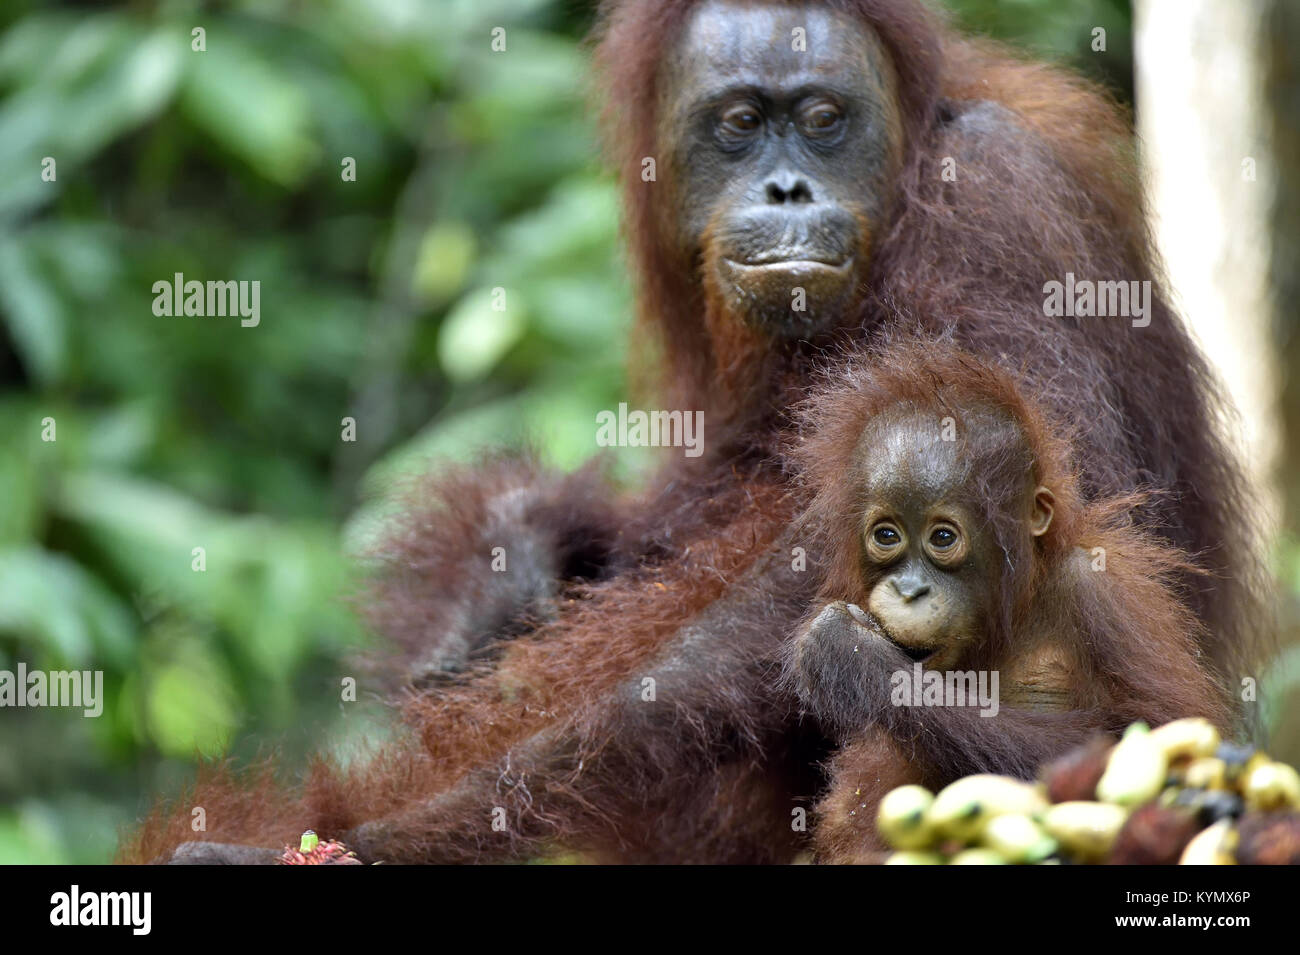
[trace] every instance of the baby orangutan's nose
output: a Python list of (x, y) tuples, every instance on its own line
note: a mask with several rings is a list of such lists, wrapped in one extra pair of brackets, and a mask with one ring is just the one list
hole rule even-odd
[(930, 585), (918, 576), (911, 577), (893, 577), (890, 582), (894, 590), (905, 602), (910, 603), (929, 593), (931, 589)]

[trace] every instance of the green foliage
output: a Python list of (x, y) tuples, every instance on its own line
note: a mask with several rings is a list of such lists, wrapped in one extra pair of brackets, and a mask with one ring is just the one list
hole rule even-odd
[[(276, 0), (216, 5), (160, 0), (116, 8), (16, 2), (0, 14), (0, 501), (0, 668), (86, 668), (104, 672), (105, 715), (95, 720), (66, 709), (0, 710), (0, 861), (106, 861), (119, 827), (187, 773), (196, 753), (247, 755), (268, 738), (297, 753), (325, 745), (345, 753), (354, 740), (383, 731), (381, 717), (339, 704), (338, 687), (364, 637), (344, 598), (358, 586), (346, 554), (372, 531), (389, 485), (434, 459), (470, 457), (486, 445), (532, 441), (556, 465), (570, 467), (594, 453), (594, 414), (624, 398), (624, 343), (629, 307), (612, 179), (598, 167), (578, 6), (553, 0)], [(152, 286), (180, 272), (188, 278), (261, 281), (261, 325), (242, 329), (234, 318), (155, 316)], [(1051, 21), (1062, 53), (1077, 53), (1089, 15), (1063, 16), (1049, 0), (993, 5), (962, 0), (961, 10), (1020, 31)], [(507, 27), (507, 51), (491, 51), (490, 29)], [(344, 417), (356, 418), (357, 441), (340, 440)], [(56, 160), (57, 179), (42, 179), (43, 157)], [(505, 289), (506, 311), (491, 309), (496, 288)], [(191, 48), (196, 26), (205, 30), (205, 51)], [(355, 159), (356, 181), (342, 178), (345, 158)]]
[[(345, 656), (366, 641), (345, 599), (359, 584), (345, 553), (341, 518), (379, 513), (388, 483), (436, 458), (530, 438), (557, 464), (569, 466), (592, 454), (594, 413), (622, 397), (627, 288), (620, 271), (614, 186), (597, 167), (578, 40), (586, 24), (566, 21), (551, 3), (268, 3), (208, 9), (179, 1), (113, 11), (28, 5), (0, 17), (0, 463), (0, 668), (102, 670), (107, 702), (98, 720), (62, 709), (0, 711), (0, 861), (105, 861), (116, 833), (156, 792), (183, 777), (196, 754), (248, 754), (265, 738), (299, 752), (353, 737), (371, 715), (339, 715), (338, 680), (357, 675), (363, 701), (374, 694)], [(259, 280), (262, 321), (253, 329), (228, 318), (155, 316), (152, 286), (180, 272), (188, 278)], [(507, 24), (508, 52), (490, 52), (489, 29)], [(341, 441), (344, 417), (356, 418), (357, 441)], [(496, 287), (507, 289), (507, 311), (489, 308)], [(56, 160), (54, 181), (41, 178), (44, 156)], [(193, 28), (203, 27), (205, 50), (192, 50)], [(355, 182), (342, 177), (345, 156), (355, 161)]]
[(1064, 63), (1108, 87), (1123, 101), (1132, 103), (1133, 71), (1130, 0), (946, 0), (962, 29), (1010, 43), (1029, 54), (1051, 61)]

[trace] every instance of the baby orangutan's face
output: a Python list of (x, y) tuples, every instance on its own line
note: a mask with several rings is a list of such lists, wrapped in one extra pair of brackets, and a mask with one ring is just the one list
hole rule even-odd
[[(999, 598), (1000, 573), (1006, 558), (987, 517), (992, 507), (1014, 507), (1009, 526), (1023, 531), (1026, 553), (1051, 522), (1054, 497), (1046, 488), (1034, 486), (1032, 468), (1017, 431), (1008, 431), (1006, 420), (966, 412), (964, 425), (972, 434), (953, 441), (935, 415), (904, 412), (875, 420), (864, 435), (849, 475), (857, 512), (844, 518), (855, 522), (856, 562), (849, 576), (860, 581), (858, 604), (833, 599), (804, 624), (791, 647), (794, 678), (803, 703), (829, 725), (846, 729), (872, 722), (888, 702), (891, 675), (917, 662), (934, 671), (968, 669), (987, 640)], [(988, 486), (1018, 481), (1022, 487)]]
[[(999, 571), (1003, 555), (977, 503), (978, 483), (965, 454), (966, 443), (945, 438), (941, 421), (932, 415), (914, 414), (881, 423), (865, 441), (859, 470), (864, 508), (860, 518), (860, 551), (863, 577), (868, 588), (865, 609), (876, 622), (876, 632), (900, 648), (907, 657), (933, 669), (954, 669), (966, 653), (984, 641), (995, 606)], [(1023, 525), (1026, 538), (1045, 533), (1052, 517), (1052, 494), (1045, 488), (1036, 488), (1026, 473), (1024, 491), (1014, 498), (1023, 504)]]

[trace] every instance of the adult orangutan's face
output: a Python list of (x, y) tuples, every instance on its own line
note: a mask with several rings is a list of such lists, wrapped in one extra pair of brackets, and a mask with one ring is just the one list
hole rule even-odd
[(666, 64), (659, 141), (672, 144), (668, 155), (675, 184), (677, 239), (681, 249), (700, 263), (704, 281), (731, 314), (781, 337), (802, 337), (834, 323), (854, 301), (871, 254), (873, 234), (882, 227), (901, 157), (901, 128), (893, 68), (875, 34), (859, 21), (814, 4), (750, 4), (724, 0), (708, 0), (693, 13)]

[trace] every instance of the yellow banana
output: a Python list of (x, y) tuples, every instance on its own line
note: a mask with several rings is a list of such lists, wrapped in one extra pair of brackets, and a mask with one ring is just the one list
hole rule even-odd
[(1219, 731), (1210, 721), (1203, 718), (1187, 718), (1173, 721), (1150, 731), (1150, 741), (1160, 749), (1168, 762), (1181, 757), (1188, 756), (1193, 758), (1211, 756), (1220, 744), (1221, 738)]
[(1057, 842), (1044, 832), (1042, 828), (1027, 815), (1013, 813), (996, 816), (988, 821), (983, 830), (982, 841), (1011, 863), (1032, 863), (1040, 861), (1057, 850)]
[(1109, 758), (1106, 769), (1097, 786), (1098, 800), (1123, 806), (1132, 807), (1151, 800), (1160, 792), (1169, 769), (1162, 749), (1152, 741), (1152, 735), (1145, 723), (1134, 723), (1129, 727)]
[(987, 774), (979, 774), (958, 780), (943, 789), (936, 797), (927, 814), (927, 819), (939, 835), (967, 842), (977, 837), (989, 820), (1007, 813), (1030, 815), (1043, 812), (1047, 805), (1045, 797), (1034, 785), (1010, 777)]
[(1184, 786), (1194, 789), (1221, 790), (1226, 788), (1227, 768), (1226, 763), (1221, 759), (1213, 757), (1200, 757), (1192, 760), (1184, 769), (1182, 775), (1182, 782)]
[(943, 864), (943, 858), (938, 853), (910, 851), (900, 851), (892, 854), (885, 861), (884, 865), (938, 865)]
[(987, 848), (969, 848), (955, 854), (948, 861), (948, 865), (1004, 865), (1009, 863), (995, 850)]
[(1044, 817), (1044, 829), (1070, 853), (1090, 860), (1101, 859), (1108, 854), (1129, 813), (1123, 807), (1111, 804), (1095, 802), (1067, 802), (1050, 806)]
[(1248, 808), (1261, 810), (1292, 809), (1300, 808), (1300, 774), (1291, 766), (1283, 763), (1267, 762), (1256, 766), (1248, 771), (1241, 783), (1241, 790)]
[(1235, 865), (1236, 861), (1233, 855), (1236, 839), (1231, 820), (1225, 819), (1216, 823), (1197, 834), (1186, 846), (1179, 861), (1179, 865)]
[(894, 788), (881, 800), (877, 816), (877, 828), (892, 848), (902, 850), (921, 849), (931, 845), (934, 839), (934, 828), (926, 817), (927, 811), (934, 802), (934, 797), (927, 788), (917, 785), (909, 785)]

